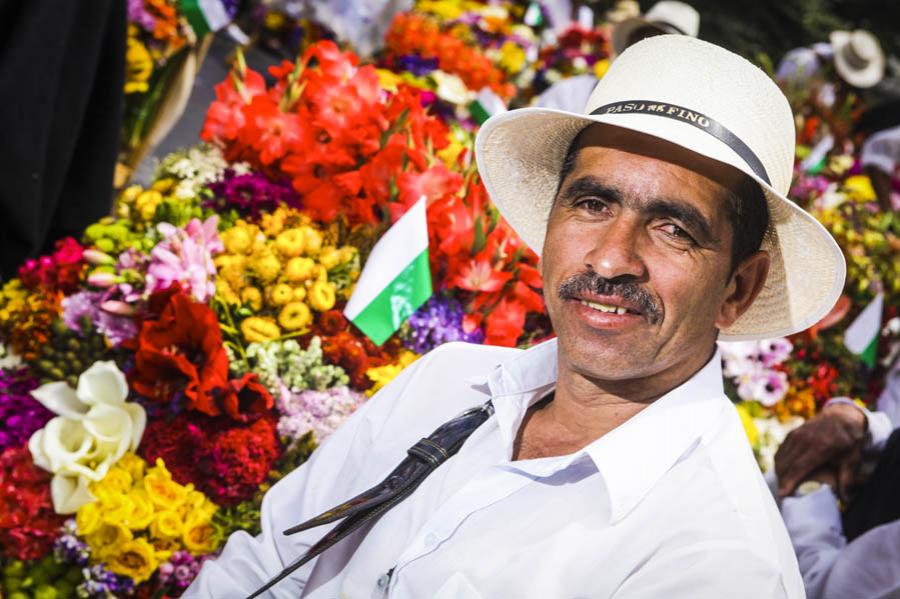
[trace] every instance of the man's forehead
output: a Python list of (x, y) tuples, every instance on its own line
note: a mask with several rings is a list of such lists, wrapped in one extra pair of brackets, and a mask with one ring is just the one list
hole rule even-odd
[[(603, 179), (630, 179), (663, 187), (700, 186), (707, 188), (710, 193), (720, 194), (728, 190), (737, 190), (744, 175), (732, 167), (698, 154), (666, 140), (625, 128), (596, 123), (585, 128), (574, 141), (572, 163), (565, 174), (567, 178), (588, 173)], [(642, 177), (633, 177), (636, 173)]]

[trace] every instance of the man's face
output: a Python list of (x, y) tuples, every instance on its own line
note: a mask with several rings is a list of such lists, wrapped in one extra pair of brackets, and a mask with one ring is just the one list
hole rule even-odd
[(731, 274), (732, 229), (725, 204), (725, 191), (738, 185), (738, 172), (656, 138), (605, 125), (593, 125), (582, 136), (574, 168), (563, 181), (550, 214), (542, 257), (546, 304), (559, 341), (561, 364), (589, 379), (609, 381), (634, 381), (668, 371), (674, 385), (690, 376), (707, 361), (717, 335), (717, 326), (728, 326), (736, 317), (730, 303), (742, 285)]

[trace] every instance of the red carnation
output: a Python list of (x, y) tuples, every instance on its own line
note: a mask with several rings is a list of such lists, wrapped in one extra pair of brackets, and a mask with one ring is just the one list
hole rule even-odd
[(150, 463), (161, 457), (175, 480), (181, 484), (192, 483), (219, 505), (230, 506), (251, 498), (268, 476), (281, 452), (276, 430), (276, 419), (273, 413), (267, 413), (250, 424), (240, 424), (225, 418), (212, 418), (197, 414), (182, 413), (172, 421), (156, 420), (149, 424), (142, 440), (141, 453)]
[(0, 456), (0, 556), (25, 560), (38, 559), (49, 553), (65, 519), (53, 511), (50, 489), (51, 475), (34, 465), (29, 450), (24, 448), (8, 448)]

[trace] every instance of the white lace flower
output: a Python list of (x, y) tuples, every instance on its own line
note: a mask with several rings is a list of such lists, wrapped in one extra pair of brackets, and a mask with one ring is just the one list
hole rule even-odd
[(143, 434), (147, 417), (142, 406), (127, 401), (128, 389), (125, 377), (113, 361), (98, 361), (80, 376), (76, 390), (64, 382), (48, 383), (31, 392), (38, 401), (58, 415), (30, 437), (29, 447), (35, 464), (54, 474), (51, 489), (55, 512), (62, 514), (73, 513), (81, 506), (94, 500), (88, 489), (89, 483), (101, 480), (112, 466), (127, 452), (136, 450)]

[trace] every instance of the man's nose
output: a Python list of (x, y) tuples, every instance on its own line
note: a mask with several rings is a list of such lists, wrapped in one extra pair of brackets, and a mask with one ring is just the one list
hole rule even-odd
[(639, 254), (639, 245), (643, 232), (640, 226), (638, 219), (631, 215), (621, 214), (612, 221), (606, 224), (597, 234), (595, 242), (585, 257), (585, 265), (604, 278), (611, 279), (622, 276), (628, 276), (636, 278), (643, 278), (646, 269), (645, 265)]

